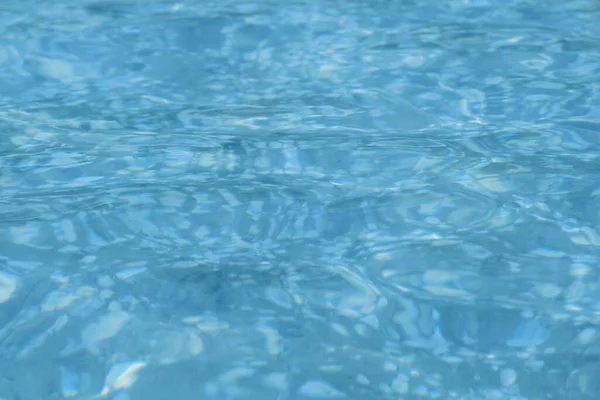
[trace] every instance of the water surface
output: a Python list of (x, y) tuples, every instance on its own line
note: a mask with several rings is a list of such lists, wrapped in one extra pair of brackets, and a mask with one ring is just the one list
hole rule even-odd
[(69, 399), (333, 399), (590, 400), (599, 398), (600, 244), (600, 5), (598, 1), (295, 0), (291, 1), (5, 0), (0, 6), (0, 396), (7, 400)]

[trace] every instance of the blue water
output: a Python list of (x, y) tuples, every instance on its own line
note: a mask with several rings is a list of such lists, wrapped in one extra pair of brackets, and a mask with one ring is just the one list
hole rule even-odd
[(0, 4), (0, 400), (82, 399), (147, 400), (177, 399), (240, 400), (343, 399), (388, 400), (597, 400), (600, 396), (600, 108), (600, 1), (450, 0), (189, 1), (147, 0), (3, 0)]

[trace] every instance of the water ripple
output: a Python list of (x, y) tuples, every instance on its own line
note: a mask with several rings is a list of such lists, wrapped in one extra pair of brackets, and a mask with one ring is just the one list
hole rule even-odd
[(498, 399), (597, 398), (599, 317), (600, 171), (599, 3), (592, 1), (407, 1), (247, 2), (65, 0), (51, 4), (22, 0), (0, 4), (0, 322), (0, 399), (103, 398), (160, 399), (170, 396), (207, 399), (416, 398)]

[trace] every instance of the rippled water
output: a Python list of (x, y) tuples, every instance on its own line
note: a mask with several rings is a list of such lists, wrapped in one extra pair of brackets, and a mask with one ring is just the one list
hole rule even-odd
[(600, 398), (600, 43), (600, 1), (376, 0), (262, 1), (70, 0), (4, 0), (0, 5), (0, 396), (4, 400), (75, 399), (346, 399), (589, 400)]

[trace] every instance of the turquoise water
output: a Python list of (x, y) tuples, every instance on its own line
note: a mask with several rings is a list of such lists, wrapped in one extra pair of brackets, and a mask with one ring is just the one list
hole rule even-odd
[(324, 399), (597, 400), (600, 394), (600, 1), (372, 0), (213, 1), (119, 0), (4, 0), (0, 8), (0, 400), (82, 399), (153, 399), (259, 400)]

